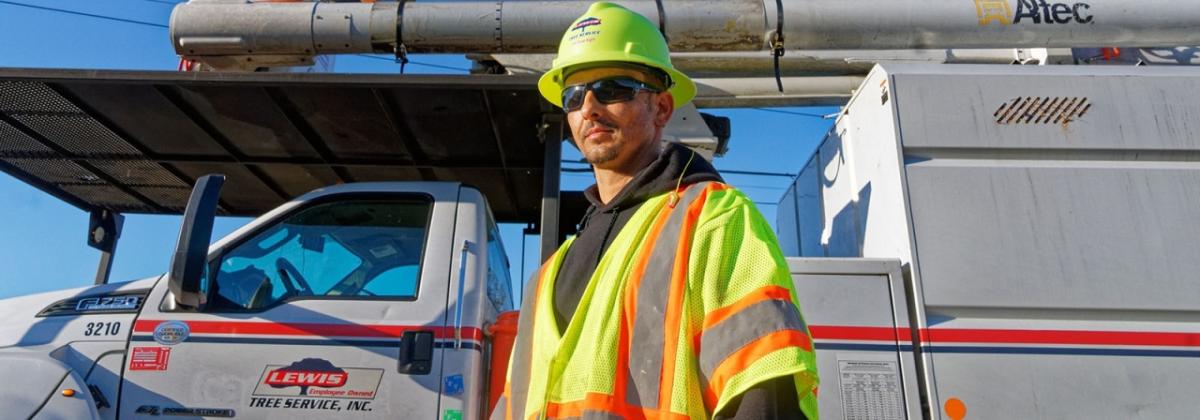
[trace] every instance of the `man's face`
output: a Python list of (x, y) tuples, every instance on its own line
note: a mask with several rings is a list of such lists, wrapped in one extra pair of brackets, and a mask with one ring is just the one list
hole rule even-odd
[[(655, 93), (647, 91), (639, 92), (632, 100), (609, 104), (601, 104), (595, 97), (593, 92), (588, 91), (581, 108), (568, 113), (567, 117), (575, 143), (587, 161), (596, 167), (604, 169), (634, 169), (647, 156), (657, 156), (658, 146), (662, 128), (667, 124), (673, 111), (673, 99), (668, 92)], [(621, 68), (594, 68), (575, 72), (568, 76), (565, 84), (569, 86), (622, 76), (628, 77), (645, 83), (651, 79), (640, 71)]]

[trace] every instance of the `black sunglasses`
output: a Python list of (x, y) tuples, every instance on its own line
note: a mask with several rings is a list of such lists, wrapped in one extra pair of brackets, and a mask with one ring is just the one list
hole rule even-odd
[(603, 104), (610, 104), (628, 101), (633, 99), (639, 91), (661, 92), (662, 91), (632, 78), (624, 77), (615, 77), (566, 87), (562, 92), (562, 103), (564, 112), (571, 112), (581, 108), (588, 91), (592, 91), (597, 101)]

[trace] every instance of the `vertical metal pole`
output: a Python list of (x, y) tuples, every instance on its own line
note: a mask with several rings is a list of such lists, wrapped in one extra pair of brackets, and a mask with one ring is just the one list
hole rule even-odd
[(95, 284), (97, 285), (106, 284), (111, 270), (113, 258), (114, 252), (106, 252), (102, 251), (95, 279)]
[[(547, 133), (545, 137), (545, 153), (543, 173), (543, 193), (542, 197), (540, 229), (541, 237), (541, 259), (543, 263), (553, 254), (559, 244), (560, 192), (561, 151), (564, 132), (562, 117), (557, 115), (558, 135)], [(545, 121), (552, 121), (551, 116), (547, 115)]]
[(123, 228), (124, 216), (118, 213), (107, 210), (95, 210), (90, 216), (90, 224), (88, 244), (101, 251), (101, 254), (94, 281), (98, 285), (107, 283), (111, 270), (117, 243)]

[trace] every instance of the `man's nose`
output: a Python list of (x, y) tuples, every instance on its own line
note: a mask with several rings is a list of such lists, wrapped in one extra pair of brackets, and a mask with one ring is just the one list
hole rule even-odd
[(589, 90), (585, 93), (585, 97), (582, 103), (580, 110), (585, 119), (593, 119), (599, 116), (601, 111), (603, 108), (603, 104), (598, 101), (595, 96), (593, 91)]

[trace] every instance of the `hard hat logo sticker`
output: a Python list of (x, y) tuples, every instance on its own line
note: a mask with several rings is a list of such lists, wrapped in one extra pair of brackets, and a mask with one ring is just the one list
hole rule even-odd
[(571, 29), (571, 31), (584, 31), (588, 27), (593, 26), (597, 26), (601, 24), (601, 19), (594, 17), (587, 17), (575, 24)]
[(601, 19), (594, 17), (588, 17), (581, 20), (571, 27), (569, 31), (570, 35), (567, 40), (573, 45), (594, 42), (596, 36), (600, 34), (600, 30), (597, 28), (588, 29), (592, 27), (597, 27), (602, 23)]

